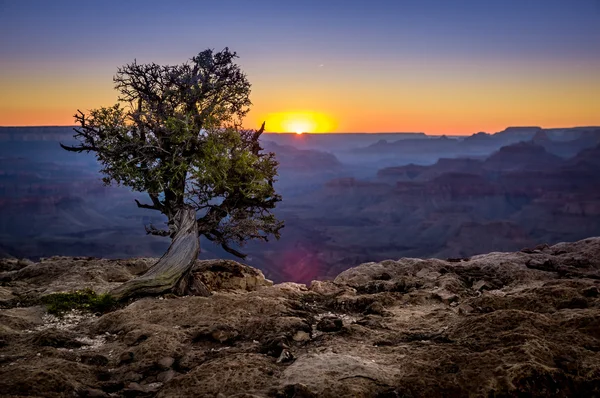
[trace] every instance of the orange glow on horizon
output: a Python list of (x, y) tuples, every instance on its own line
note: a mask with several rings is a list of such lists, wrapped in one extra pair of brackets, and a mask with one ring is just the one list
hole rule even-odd
[[(243, 122), (247, 128), (256, 128), (266, 121), (266, 131), (273, 133), (334, 133), (421, 132), (431, 135), (470, 135), (480, 131), (495, 133), (511, 126), (539, 126), (543, 128), (556, 128), (600, 125), (600, 98), (597, 94), (600, 90), (597, 68), (560, 65), (476, 65), (443, 63), (445, 73), (436, 68), (406, 66), (406, 73), (391, 76), (385, 64), (377, 65), (380, 74), (369, 75), (358, 63), (354, 69), (340, 69), (313, 81), (298, 71), (298, 79), (291, 72), (276, 76), (254, 72), (251, 110)], [(109, 80), (114, 68), (111, 64), (94, 71), (93, 67), (68, 69), (52, 68), (38, 74), (12, 66), (4, 70), (0, 77), (0, 126), (74, 125), (73, 116), (78, 109), (84, 111), (114, 104), (118, 97)], [(369, 80), (356, 79), (360, 71), (369, 76)], [(318, 73), (330, 73), (323, 67)]]
[(324, 133), (335, 132), (336, 128), (336, 123), (331, 117), (322, 113), (307, 111), (298, 111), (294, 112), (286, 112), (270, 113), (264, 118), (268, 131), (273, 132), (289, 132), (298, 134), (307, 133)]

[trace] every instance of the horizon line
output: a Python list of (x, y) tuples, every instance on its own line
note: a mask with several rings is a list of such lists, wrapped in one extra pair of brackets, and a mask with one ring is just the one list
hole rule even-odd
[[(433, 136), (467, 136), (482, 133), (491, 135), (499, 133), (511, 128), (528, 129), (538, 128), (543, 130), (585, 128), (600, 128), (600, 126), (588, 125), (579, 125), (567, 127), (543, 127), (534, 125), (522, 126), (517, 125), (515, 126), (507, 126), (502, 130), (490, 133), (484, 131), (480, 131), (473, 133), (428, 133), (421, 131), (414, 132), (416, 131), (370, 132), (349, 131), (347, 132), (304, 132), (300, 133), (294, 132), (265, 132), (262, 134), (278, 134), (295, 135), (299, 136), (303, 135), (348, 134), (366, 135), (375, 134), (387, 134), (391, 135), (396, 134), (407, 134)], [(79, 126), (75, 125), (14, 125), (12, 126), (0, 126), (0, 129), (5, 128), (11, 129), (16, 128), (75, 128)]]

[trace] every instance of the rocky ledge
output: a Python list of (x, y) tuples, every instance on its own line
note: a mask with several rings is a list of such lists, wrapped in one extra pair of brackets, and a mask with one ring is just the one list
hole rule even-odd
[(230, 261), (199, 261), (194, 271), (214, 293), (209, 297), (184, 297), (166, 296), (142, 298), (106, 314), (71, 312), (61, 317), (50, 315), (43, 306), (36, 305), (43, 296), (53, 292), (90, 288), (101, 293), (146, 270), (154, 259), (113, 260), (55, 257), (32, 263), (14, 260), (0, 260), (0, 392), (3, 396), (86, 397), (382, 397), (544, 396), (561, 397), (600, 396), (600, 237), (581, 241), (527, 249), (514, 253), (492, 253), (465, 259), (403, 259), (363, 264), (342, 273), (332, 281), (315, 281), (309, 286), (294, 283), (272, 284), (258, 270)]

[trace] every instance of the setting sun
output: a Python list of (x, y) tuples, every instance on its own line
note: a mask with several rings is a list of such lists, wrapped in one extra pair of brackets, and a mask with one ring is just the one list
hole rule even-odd
[(335, 124), (331, 118), (325, 114), (313, 112), (280, 112), (278, 113), (271, 113), (265, 118), (268, 131), (275, 132), (289, 132), (298, 134), (307, 133), (324, 133), (334, 131), (336, 127)]
[(283, 132), (294, 132), (297, 134), (301, 134), (305, 132), (312, 132), (315, 126), (311, 123), (304, 120), (299, 120), (294, 119), (287, 121), (283, 125)]

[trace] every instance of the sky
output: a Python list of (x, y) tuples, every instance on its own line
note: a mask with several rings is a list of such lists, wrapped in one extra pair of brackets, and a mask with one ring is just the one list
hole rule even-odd
[(0, 125), (72, 125), (74, 112), (111, 105), (117, 101), (112, 79), (118, 66), (134, 61), (179, 65), (207, 47), (219, 50), (227, 46), (240, 55), (237, 61), (252, 83), (252, 110), (243, 123), (252, 129), (267, 121), (266, 131), (345, 132), (424, 132), (430, 134), (471, 134), (481, 131), (492, 133), (510, 126), (562, 127), (600, 125), (600, 0), (367, 0), (363, 1), (345, 0), (258, 0), (180, 1), (172, 0), (68, 1), (0, 0)]

